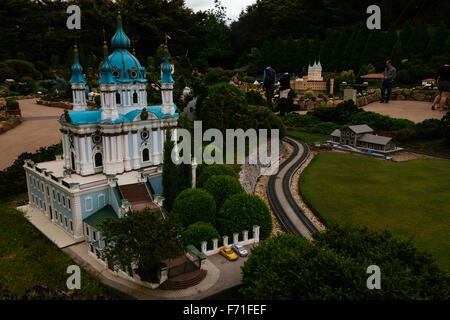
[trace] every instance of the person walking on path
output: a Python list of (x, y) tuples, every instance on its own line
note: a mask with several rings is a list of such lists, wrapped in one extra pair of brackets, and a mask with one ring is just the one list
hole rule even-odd
[(287, 72), (283, 74), (280, 79), (280, 98), (288, 98), (288, 94), (291, 88), (290, 87), (290, 77), (288, 72)]
[[(392, 64), (391, 60), (387, 60), (386, 63), (386, 68), (384, 69), (383, 76), (383, 81), (381, 91), (381, 99), (380, 103), (384, 103), (383, 102), (387, 103), (389, 102), (392, 90), (392, 85), (393, 81), (396, 76), (396, 69)], [(387, 95), (384, 94), (387, 89)]]
[(434, 101), (431, 108), (433, 110), (435, 110), (435, 107), (438, 103), (439, 105), (438, 109), (443, 110), (445, 110), (445, 107), (446, 101), (450, 92), (450, 64), (445, 64), (439, 69), (437, 74), (435, 78), (438, 84), (438, 88), (439, 92)]
[(272, 101), (276, 79), (276, 73), (274, 69), (269, 65), (268, 65), (264, 71), (263, 84), (264, 88), (266, 91), (267, 106), (272, 110), (273, 109), (272, 105)]

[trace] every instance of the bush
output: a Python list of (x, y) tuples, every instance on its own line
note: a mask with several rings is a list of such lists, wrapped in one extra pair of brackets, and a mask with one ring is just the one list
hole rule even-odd
[(313, 97), (313, 92), (311, 91), (306, 91), (304, 94), (304, 98), (307, 99), (309, 99)]
[(264, 106), (249, 106), (248, 109), (249, 113), (245, 118), (245, 124), (244, 128), (248, 129), (251, 128), (258, 130), (261, 129), (268, 129), (268, 135), (270, 135), (270, 129), (279, 129), (279, 136), (281, 140), (285, 135), (285, 128), (283, 123), (281, 119), (277, 116), (268, 108)]
[(246, 93), (246, 98), (249, 105), (256, 105), (263, 106), (267, 104), (262, 96), (258, 91), (251, 90)]
[(268, 208), (264, 201), (258, 197), (250, 194), (241, 193), (231, 196), (224, 204), (220, 210), (217, 220), (218, 231), (223, 235), (231, 236), (235, 233), (240, 233), (245, 230), (252, 230), (253, 226), (256, 225), (260, 226), (260, 238), (265, 239), (269, 236), (272, 230), (272, 219)]
[(236, 194), (243, 193), (244, 190), (239, 181), (239, 180), (234, 177), (229, 176), (225, 175), (214, 175), (207, 180), (204, 187), (206, 191), (214, 197), (216, 204), (216, 208), (219, 210), (227, 199)]
[(449, 146), (450, 146), (450, 111), (448, 112), (447, 112), (445, 116), (442, 118), (440, 126), (441, 126), (441, 131)]
[[(341, 228), (332, 225), (325, 232), (314, 234), (312, 242), (297, 235), (287, 234), (279, 235), (263, 242), (254, 249), (242, 269), (243, 279), (240, 291), (247, 299), (302, 300), (359, 300), (438, 299), (447, 300), (449, 296), (448, 284), (450, 279), (447, 274), (436, 267), (430, 255), (416, 249), (410, 241), (400, 241), (387, 232), (376, 232), (365, 229)], [(368, 290), (366, 285), (368, 276), (366, 272), (368, 266), (373, 265), (375, 261), (382, 271), (381, 290)]]
[(193, 224), (189, 225), (187, 229), (182, 233), (183, 240), (186, 245), (190, 245), (190, 244), (194, 245), (197, 249), (201, 250), (201, 242), (205, 241), (210, 243), (212, 239), (219, 239), (220, 235), (214, 226), (209, 223), (200, 221)]
[(416, 131), (413, 129), (407, 128), (405, 129), (401, 129), (393, 132), (393, 137), (395, 141), (400, 142), (404, 142), (412, 140), (416, 138)]
[(15, 100), (11, 99), (7, 99), (6, 104), (7, 111), (8, 110), (18, 110), (19, 108), (19, 103)]
[(215, 175), (219, 175), (223, 176), (224, 175), (233, 177), (237, 179), (238, 175), (232, 168), (228, 166), (223, 164), (220, 164), (204, 165), (203, 164), (198, 167), (198, 172), (197, 187), (203, 187), (206, 183), (209, 178)]
[(172, 212), (177, 217), (184, 227), (186, 227), (196, 222), (202, 221), (214, 224), (216, 217), (216, 205), (213, 197), (204, 190), (202, 189), (185, 189), (175, 199)]
[(99, 106), (101, 106), (101, 97), (100, 95), (96, 95), (94, 98), (94, 102)]
[(420, 123), (416, 124), (416, 132), (417, 138), (422, 139), (433, 139), (442, 137), (441, 125), (441, 121), (437, 119), (427, 119)]

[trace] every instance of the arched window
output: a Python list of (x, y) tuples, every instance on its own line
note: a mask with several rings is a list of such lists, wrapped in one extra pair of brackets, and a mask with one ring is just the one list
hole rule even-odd
[(147, 148), (146, 148), (142, 150), (142, 161), (145, 162), (149, 161), (150, 159), (149, 149)]
[(95, 163), (95, 167), (102, 167), (103, 165), (103, 163), (102, 154), (98, 152), (98, 153), (95, 154), (95, 159), (94, 157)]
[(76, 170), (75, 161), (75, 156), (73, 152), (71, 152), (71, 169), (75, 171)]
[(136, 91), (134, 91), (133, 96), (133, 103), (136, 104), (138, 103), (138, 95)]
[(116, 104), (120, 104), (121, 102), (121, 97), (119, 92), (116, 92)]

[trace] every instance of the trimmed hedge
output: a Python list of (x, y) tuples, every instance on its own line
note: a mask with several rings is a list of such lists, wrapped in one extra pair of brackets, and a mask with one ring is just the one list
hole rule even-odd
[(225, 175), (230, 176), (236, 178), (238, 178), (238, 174), (229, 166), (227, 166), (223, 164), (218, 164), (206, 165), (203, 164), (198, 167), (198, 170), (197, 187), (203, 187), (209, 178), (215, 175)]
[(213, 197), (203, 189), (184, 189), (176, 198), (174, 202), (172, 212), (173, 212), (185, 228), (194, 223), (201, 221), (213, 224), (215, 224), (216, 216), (216, 205)]
[(204, 187), (206, 191), (214, 197), (216, 204), (216, 208), (219, 210), (227, 199), (231, 197), (232, 195), (242, 193), (244, 192), (244, 190), (239, 181), (239, 180), (234, 177), (229, 176), (225, 175), (212, 175), (207, 181)]
[(199, 221), (188, 226), (188, 228), (182, 233), (184, 243), (187, 245), (193, 244), (197, 249), (201, 250), (201, 242), (205, 241), (210, 243), (212, 239), (220, 239), (220, 235), (214, 226), (209, 223)]

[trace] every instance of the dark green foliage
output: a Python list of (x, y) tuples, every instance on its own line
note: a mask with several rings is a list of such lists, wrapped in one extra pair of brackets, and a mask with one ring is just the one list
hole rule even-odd
[(445, 116), (442, 118), (441, 123), (441, 128), (443, 135), (448, 143), (449, 147), (450, 145), (450, 112), (447, 112)]
[[(114, 243), (114, 245), (106, 245), (102, 254), (107, 260), (110, 268), (119, 268), (123, 270), (127, 269), (132, 272), (136, 272), (144, 281), (154, 282), (158, 280), (157, 275), (160, 268), (162, 260), (176, 257), (182, 253), (181, 247), (177, 239), (180, 232), (180, 227), (176, 221), (171, 217), (161, 219), (161, 212), (150, 212), (147, 208), (139, 212), (130, 212), (127, 216), (114, 220), (110, 219), (104, 222), (101, 227), (102, 235), (106, 244)], [(131, 268), (132, 265), (137, 265), (136, 269)]]
[(237, 173), (234, 171), (232, 167), (222, 164), (215, 164), (209, 165), (203, 164), (198, 167), (197, 184), (198, 187), (203, 187), (206, 183), (209, 178), (216, 175), (219, 175), (224, 176), (222, 175), (230, 176), (237, 179), (239, 177)]
[(25, 171), (23, 167), (25, 159), (30, 159), (37, 163), (46, 161), (50, 161), (55, 159), (56, 151), (59, 145), (54, 145), (46, 148), (42, 147), (35, 153), (22, 153), (15, 161), (11, 166), (4, 170), (0, 172), (0, 201), (5, 201), (11, 196), (27, 192), (27, 188), (25, 176)]
[(247, 112), (247, 104), (244, 93), (234, 86), (227, 83), (219, 83), (208, 88), (208, 92), (205, 98), (200, 101), (197, 106), (197, 113), (199, 117), (203, 122), (203, 129), (214, 128), (218, 129), (225, 133), (225, 129), (242, 128), (245, 124), (244, 119)]
[(260, 239), (266, 239), (272, 231), (272, 221), (270, 213), (265, 202), (256, 196), (244, 193), (231, 196), (228, 200), (226, 200), (219, 213), (217, 219), (217, 227), (221, 235), (226, 235), (231, 236), (235, 233), (240, 233), (245, 230), (252, 230), (253, 226), (256, 225), (260, 226)]
[(9, 98), (6, 102), (6, 109), (9, 110), (18, 110), (19, 108), (19, 104), (16, 100), (10, 99)]
[(219, 210), (227, 199), (231, 197), (232, 195), (241, 193), (245, 192), (238, 179), (227, 175), (212, 175), (207, 181), (204, 186), (205, 190), (214, 197), (216, 204), (216, 208)]
[(98, 106), (100, 107), (101, 105), (101, 96), (99, 95), (95, 95), (94, 100), (94, 101), (97, 105)]
[(279, 129), (279, 139), (283, 138), (285, 135), (285, 128), (283, 123), (280, 118), (276, 115), (269, 109), (265, 106), (249, 106), (248, 109), (249, 114), (246, 118), (245, 123), (245, 128), (250, 128), (258, 130), (259, 129), (268, 129), (268, 135), (270, 138), (270, 129)]
[(185, 189), (175, 199), (172, 212), (182, 224), (185, 228), (194, 223), (201, 221), (210, 223), (214, 225), (216, 220), (216, 205), (213, 197), (203, 189)]
[(212, 239), (219, 239), (220, 235), (214, 226), (209, 223), (199, 221), (188, 226), (188, 227), (182, 234), (183, 240), (186, 245), (190, 245), (190, 244), (194, 245), (197, 249), (201, 250), (201, 242), (205, 241), (210, 243)]
[(264, 99), (260, 93), (255, 91), (248, 91), (246, 94), (247, 101), (249, 105), (255, 105), (264, 106), (266, 103)]
[(420, 123), (416, 124), (416, 132), (417, 138), (424, 139), (434, 139), (442, 137), (441, 125), (441, 121), (437, 119), (427, 119)]
[(171, 154), (175, 144), (171, 137), (172, 137), (171, 129), (169, 127), (166, 131), (166, 136), (164, 146), (163, 172), (162, 177), (163, 190), (165, 199), (164, 202), (164, 207), (169, 211), (171, 211), (175, 199), (180, 192), (191, 187), (192, 181), (192, 170), (190, 164), (176, 164), (172, 161)]
[[(448, 285), (449, 277), (435, 265), (430, 255), (416, 249), (410, 241), (400, 241), (387, 232), (376, 232), (365, 229), (343, 228), (331, 225), (326, 232), (313, 234), (315, 241), (311, 242), (296, 235), (287, 234), (274, 237), (254, 248), (251, 255), (243, 268), (243, 285), (240, 291), (248, 299), (330, 300), (407, 299), (448, 299), (449, 295)], [(368, 275), (366, 271), (369, 265), (378, 265), (381, 270), (381, 290), (368, 290), (366, 286)]]

